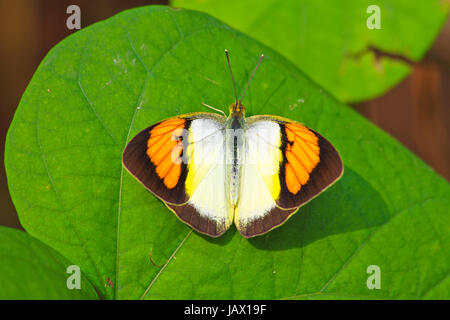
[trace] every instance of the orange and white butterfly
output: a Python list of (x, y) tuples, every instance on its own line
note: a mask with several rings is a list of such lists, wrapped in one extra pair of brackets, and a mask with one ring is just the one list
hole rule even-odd
[[(246, 238), (264, 234), (282, 224), (302, 206), (327, 188), (342, 176), (343, 166), (338, 152), (326, 139), (316, 132), (295, 121), (277, 116), (261, 115), (245, 118), (245, 108), (241, 103), (249, 84), (262, 59), (262, 55), (240, 99), (235, 95), (235, 101), (230, 107), (230, 116), (202, 112), (182, 115), (158, 122), (139, 133), (127, 145), (123, 154), (123, 164), (126, 169), (184, 222), (199, 232), (215, 237), (222, 235), (234, 222), (239, 232)], [(228, 54), (225, 50), (232, 77), (231, 67)]]

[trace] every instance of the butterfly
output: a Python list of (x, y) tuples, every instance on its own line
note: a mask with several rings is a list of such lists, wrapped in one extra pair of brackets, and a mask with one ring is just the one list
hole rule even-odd
[(248, 238), (264, 234), (284, 223), (301, 207), (337, 181), (343, 175), (343, 165), (337, 150), (320, 134), (298, 122), (282, 117), (270, 115), (258, 115), (245, 118), (245, 109), (242, 100), (252, 79), (262, 60), (261, 56), (242, 94), (238, 100), (228, 52), (225, 50), (234, 88), (235, 102), (230, 105), (228, 118), (223, 111), (202, 103), (206, 106), (223, 114), (202, 112), (180, 115), (158, 122), (143, 130), (130, 140), (123, 153), (122, 161), (126, 170), (166, 205), (182, 221), (201, 233), (214, 237), (220, 236), (234, 223), (242, 236)]

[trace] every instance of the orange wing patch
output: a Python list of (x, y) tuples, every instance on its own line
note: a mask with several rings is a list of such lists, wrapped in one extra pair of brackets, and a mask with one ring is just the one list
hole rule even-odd
[(320, 161), (320, 149), (318, 143), (318, 137), (311, 131), (307, 128), (297, 123), (287, 123), (285, 126), (285, 131), (288, 142), (285, 149), (286, 162), (285, 169), (285, 177), (287, 188), (292, 194), (296, 194), (300, 191), (301, 187), (307, 183), (313, 170), (318, 164)]
[(166, 187), (170, 189), (174, 188), (177, 184), (181, 173), (181, 169), (183, 146), (183, 130), (185, 126), (185, 120), (180, 118), (176, 118), (161, 122), (150, 131), (150, 137), (147, 142), (147, 154), (154, 165), (155, 166), (157, 175), (163, 180)]

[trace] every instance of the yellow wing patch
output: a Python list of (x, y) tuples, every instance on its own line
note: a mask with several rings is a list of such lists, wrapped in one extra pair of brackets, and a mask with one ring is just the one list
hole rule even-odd
[(285, 180), (287, 188), (292, 194), (296, 194), (300, 191), (301, 187), (307, 183), (310, 177), (310, 174), (320, 161), (320, 149), (318, 143), (318, 138), (312, 131), (300, 124), (296, 123), (287, 123), (285, 126), (285, 131), (288, 142), (285, 149), (286, 162), (285, 167)]
[(166, 187), (170, 189), (174, 188), (177, 184), (181, 173), (181, 156), (183, 151), (182, 136), (182, 132), (185, 126), (185, 120), (180, 118), (175, 118), (162, 122), (150, 131), (150, 137), (147, 142), (147, 154), (153, 164), (154, 164), (157, 175), (163, 180)]

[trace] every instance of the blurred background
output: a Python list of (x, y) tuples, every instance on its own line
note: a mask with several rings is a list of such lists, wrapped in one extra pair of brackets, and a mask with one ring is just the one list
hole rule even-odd
[[(68, 30), (66, 26), (67, 7), (72, 4), (80, 6), (82, 28), (129, 8), (152, 4), (168, 4), (168, 1), (128, 0), (77, 0), (68, 1), (58, 0), (0, 0), (0, 146), (1, 150), (0, 183), (0, 224), (21, 229), (17, 215), (9, 195), (3, 161), (6, 133), (24, 91), (40, 62), (51, 48), (74, 31)], [(419, 63), (412, 63), (413, 72), (398, 85), (380, 97), (350, 106), (394, 137), (427, 163), (445, 179), (450, 180), (450, 20), (448, 20), (430, 50)]]

